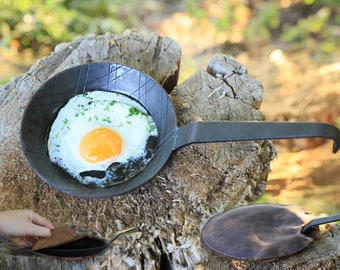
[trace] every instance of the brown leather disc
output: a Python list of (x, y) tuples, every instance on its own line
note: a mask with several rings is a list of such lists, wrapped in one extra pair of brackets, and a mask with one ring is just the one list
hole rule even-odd
[(261, 204), (253, 204), (232, 209), (214, 216), (207, 221), (201, 231), (201, 239), (208, 249), (219, 255), (240, 260), (267, 260), (287, 256), (295, 253), (301, 250), (311, 243), (315, 238), (301, 233), (301, 229), (306, 222), (313, 219), (313, 216), (300, 207), (293, 205)]

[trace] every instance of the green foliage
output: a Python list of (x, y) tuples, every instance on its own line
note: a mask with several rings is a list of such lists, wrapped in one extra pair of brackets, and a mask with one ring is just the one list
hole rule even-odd
[(15, 0), (10, 1), (0, 0), (0, 46), (4, 47), (8, 47), (17, 41), (19, 49), (30, 48), (34, 50), (38, 50), (41, 44), (52, 47), (59, 43), (69, 41), (80, 35), (91, 33), (98, 34), (102, 34), (106, 32), (113, 32), (119, 34), (136, 20), (136, 16), (127, 16), (128, 13), (136, 14), (138, 9), (138, 2), (134, 1), (112, 0), (83, 1), (75, 0), (33, 0), (29, 1)]
[(322, 52), (329, 53), (333, 52), (336, 48), (336, 39), (331, 38), (331, 34), (328, 27), (328, 23), (330, 18), (331, 13), (331, 9), (328, 7), (322, 7), (317, 13), (306, 18), (302, 18), (298, 20), (297, 24), (293, 27), (285, 24), (283, 26), (283, 32), (281, 36), (281, 40), (287, 43), (298, 43), (302, 45), (306, 45), (306, 43), (312, 38), (321, 40), (320, 48)]
[(216, 5), (219, 7), (220, 15), (209, 15), (204, 7), (206, 1), (189, 0), (185, 0), (185, 9), (188, 14), (193, 17), (197, 18), (198, 20), (207, 19), (213, 24), (215, 25), (217, 29), (222, 29), (224, 30), (229, 28), (237, 19), (234, 15), (234, 11), (237, 6), (238, 1), (236, 0), (222, 1), (224, 0), (213, 0), (209, 1), (209, 5)]
[[(33, 0), (29, 1), (15, 0), (10, 1), (0, 0), (0, 47), (7, 47), (14, 46), (21, 50), (28, 48), (37, 53), (41, 46), (52, 48), (59, 43), (70, 41), (77, 36), (91, 33), (96, 34), (102, 34), (106, 32), (121, 34), (124, 30), (140, 23), (142, 13), (146, 14), (147, 7), (159, 4), (156, 0), (101, 0), (93, 1), (71, 0)], [(280, 1), (274, 0), (261, 0), (252, 2), (253, 6), (246, 6), (247, 1), (235, 0), (176, 0), (183, 3), (187, 13), (199, 20), (207, 20), (214, 25), (217, 31), (227, 33), (233, 30), (233, 25), (242, 25), (247, 20), (247, 25), (242, 29), (236, 28), (243, 37), (244, 42), (252, 44), (263, 44), (277, 41), (281, 44), (297, 44), (302, 48), (308, 44), (319, 44), (314, 47), (323, 53), (333, 53), (340, 46), (336, 25), (340, 24), (339, 6), (340, 0), (301, 0), (298, 4), (299, 8), (308, 8), (314, 11), (294, 22), (282, 15), (283, 8)], [(214, 12), (208, 9), (214, 7)], [(294, 12), (295, 7), (289, 7)]]
[[(339, 18), (336, 12), (332, 12), (332, 7), (337, 8), (337, 5), (340, 1), (338, 0), (326, 0), (322, 1), (304, 0), (301, 5), (311, 6), (318, 11), (304, 17), (299, 18), (297, 22), (293, 23), (284, 21), (285, 18), (278, 22), (277, 29), (280, 25), (280, 34), (278, 37), (278, 41), (284, 44), (293, 44), (297, 45), (301, 48), (306, 48), (306, 46), (311, 45), (315, 49), (315, 53), (333, 53), (339, 45), (339, 39), (334, 38), (332, 34), (332, 28), (336, 23), (332, 23), (332, 19), (338, 20)], [(269, 23), (264, 20), (262, 26), (266, 29), (270, 29)], [(279, 17), (280, 13), (273, 14), (273, 17)]]
[(185, 0), (185, 9), (187, 13), (191, 16), (199, 19), (203, 19), (206, 16), (205, 11), (202, 7), (200, 7), (199, 3), (195, 0)]
[(264, 3), (260, 6), (254, 10), (254, 14), (248, 25), (248, 26), (245, 30), (245, 36), (249, 41), (257, 43), (262, 43), (270, 41), (272, 36), (272, 31), (276, 29), (280, 26), (280, 21), (279, 17), (280, 13), (280, 7), (278, 1), (269, 1)]
[[(253, 1), (254, 5), (250, 7), (244, 5), (242, 1), (232, 0), (228, 1), (218, 0), (202, 0), (198, 1), (192, 0), (186, 0), (186, 9), (189, 14), (199, 19), (208, 19), (215, 26), (218, 31), (228, 31), (232, 25), (245, 18), (236, 18), (235, 11), (238, 7), (243, 6), (249, 9), (251, 16), (247, 24), (242, 33), (244, 42), (251, 44), (257, 44), (261, 45), (270, 43), (291, 44), (297, 45), (301, 48), (305, 48), (307, 44), (314, 44), (314, 49), (319, 53), (333, 53), (339, 47), (340, 43), (339, 39), (336, 35), (337, 31), (336, 25), (340, 24), (339, 6), (340, 0), (302, 0), (296, 4), (288, 7), (288, 14), (296, 12), (294, 16), (283, 15), (283, 12), (287, 7), (282, 7), (280, 1), (273, 0), (263, 1)], [(203, 7), (213, 3), (219, 6), (219, 10), (224, 13), (218, 16), (210, 15)], [(300, 14), (307, 14), (295, 21), (291, 18), (297, 16), (299, 10), (306, 10)]]
[[(234, 15), (235, 7), (237, 6), (233, 5), (230, 5), (230, 2), (227, 1), (220, 4), (220, 7), (222, 11), (223, 16), (214, 17), (212, 16), (210, 17), (210, 21), (219, 29), (228, 29), (237, 19)], [(226, 18), (229, 18), (227, 21)]]

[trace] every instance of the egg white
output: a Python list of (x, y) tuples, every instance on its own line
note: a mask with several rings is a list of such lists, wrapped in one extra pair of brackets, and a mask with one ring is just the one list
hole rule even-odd
[[(116, 93), (101, 91), (93, 91), (78, 95), (70, 99), (66, 105), (61, 109), (51, 127), (47, 144), (50, 160), (68, 172), (74, 178), (84, 184), (94, 183), (98, 186), (104, 186), (116, 179), (110, 179), (113, 174), (107, 169), (113, 162), (124, 163), (130, 162), (135, 159), (142, 158), (146, 155), (146, 144), (149, 136), (157, 136), (157, 128), (151, 117), (147, 112), (142, 105), (126, 96)], [(83, 137), (90, 131), (102, 127), (107, 128), (112, 130), (119, 134), (122, 140), (122, 153), (116, 158), (110, 158), (100, 162), (95, 163), (91, 163), (82, 158), (79, 151), (79, 146)], [(90, 176), (81, 176), (81, 173), (88, 171), (105, 171), (106, 175), (102, 178), (98, 178)]]

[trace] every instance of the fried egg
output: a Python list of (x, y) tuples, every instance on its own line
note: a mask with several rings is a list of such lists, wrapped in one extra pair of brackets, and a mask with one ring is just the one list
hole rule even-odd
[(157, 140), (157, 128), (152, 118), (140, 103), (122, 94), (97, 90), (74, 96), (60, 110), (50, 129), (47, 144), (48, 152), (50, 160), (62, 168), (75, 179), (83, 184), (103, 187), (113, 185), (130, 178), (143, 169), (150, 159)]

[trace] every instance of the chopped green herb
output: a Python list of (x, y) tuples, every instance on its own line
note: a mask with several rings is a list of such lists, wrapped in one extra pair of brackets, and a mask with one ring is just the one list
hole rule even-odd
[(125, 122), (128, 124), (132, 124), (132, 122), (130, 121)]
[(68, 119), (66, 117), (63, 121), (63, 122), (65, 126), (68, 122)]
[(130, 107), (129, 109), (129, 113), (127, 117), (130, 117), (134, 115), (138, 115), (143, 112), (141, 112), (141, 111), (134, 107)]
[(105, 117), (107, 118), (103, 118), (102, 121), (105, 122), (111, 123), (112, 122), (110, 118), (111, 117)]
[(76, 112), (75, 117), (82, 116), (86, 115), (85, 114), (83, 111), (79, 113), (77, 113)]
[(157, 128), (153, 125), (149, 124), (148, 127), (149, 125), (148, 132), (152, 133), (150, 132), (152, 132)]

